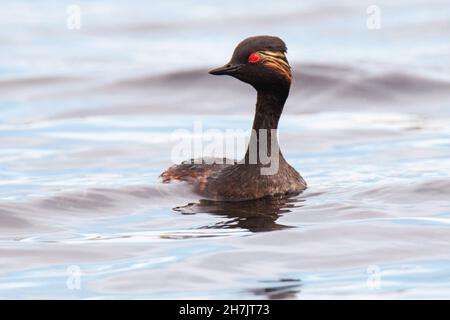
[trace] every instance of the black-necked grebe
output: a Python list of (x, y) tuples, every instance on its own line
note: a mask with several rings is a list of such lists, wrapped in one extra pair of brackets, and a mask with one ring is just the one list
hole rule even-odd
[[(211, 163), (210, 158), (206, 161), (192, 159), (171, 167), (160, 175), (164, 183), (173, 180), (187, 181), (195, 185), (196, 191), (207, 198), (218, 200), (247, 200), (282, 194), (298, 193), (306, 189), (306, 183), (299, 173), (286, 162), (279, 148), (276, 134), (279, 120), (286, 100), (288, 96), (292, 78), (290, 67), (286, 57), (287, 46), (280, 38), (271, 36), (257, 36), (244, 39), (236, 48), (229, 63), (224, 66), (212, 70), (208, 73), (215, 75), (230, 75), (253, 86), (257, 92), (257, 101), (252, 133), (245, 157), (240, 161), (228, 161), (224, 163), (222, 158), (216, 163)], [(276, 171), (263, 175), (261, 170), (268, 167), (267, 158), (261, 155), (261, 149), (270, 156), (271, 150), (276, 150)]]

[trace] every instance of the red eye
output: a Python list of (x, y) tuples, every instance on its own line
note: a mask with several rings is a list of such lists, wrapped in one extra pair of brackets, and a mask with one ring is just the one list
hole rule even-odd
[(251, 63), (256, 63), (260, 61), (261, 60), (261, 56), (257, 53), (251, 53), (248, 58), (248, 62)]

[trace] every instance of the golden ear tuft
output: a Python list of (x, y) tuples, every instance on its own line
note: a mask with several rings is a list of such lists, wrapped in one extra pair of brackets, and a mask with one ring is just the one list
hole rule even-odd
[(275, 71), (285, 78), (288, 82), (292, 82), (292, 76), (291, 69), (284, 52), (264, 51), (257, 52), (261, 55), (263, 64), (267, 67)]

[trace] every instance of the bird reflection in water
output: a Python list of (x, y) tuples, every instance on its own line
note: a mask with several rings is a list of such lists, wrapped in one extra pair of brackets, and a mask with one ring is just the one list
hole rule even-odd
[(303, 206), (304, 199), (298, 198), (298, 194), (286, 196), (266, 197), (261, 199), (246, 201), (223, 201), (201, 200), (197, 203), (193, 203), (183, 206), (174, 208), (174, 210), (183, 214), (189, 214), (206, 213), (224, 217), (228, 220), (201, 228), (216, 229), (224, 229), (237, 228), (246, 229), (252, 232), (270, 231), (279, 230), (291, 227), (276, 222), (280, 216), (291, 211), (291, 209)]

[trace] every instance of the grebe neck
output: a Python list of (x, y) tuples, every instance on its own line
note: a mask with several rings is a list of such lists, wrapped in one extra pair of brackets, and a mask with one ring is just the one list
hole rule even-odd
[(262, 152), (266, 151), (267, 156), (271, 156), (271, 150), (278, 151), (281, 159), (282, 157), (278, 142), (277, 132), (279, 120), (289, 93), (289, 88), (281, 90), (258, 90), (255, 114), (252, 129), (250, 140), (245, 157), (246, 163), (252, 163), (256, 160), (258, 164), (261, 164), (260, 153), (260, 149), (266, 144), (267, 148)]

